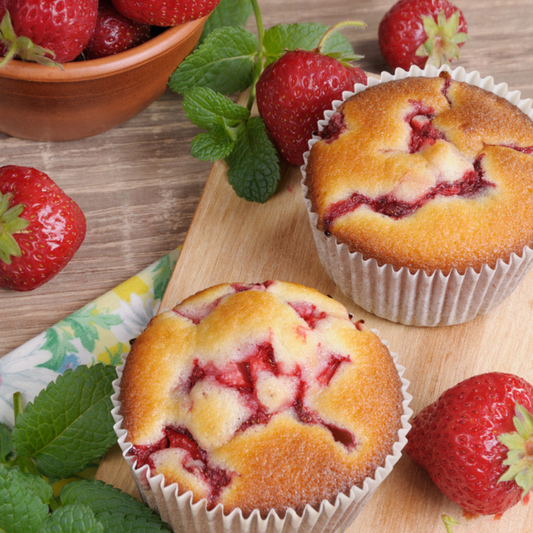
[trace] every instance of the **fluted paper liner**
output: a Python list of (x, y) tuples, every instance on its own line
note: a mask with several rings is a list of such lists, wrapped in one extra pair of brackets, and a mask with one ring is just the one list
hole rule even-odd
[[(407, 434), (410, 428), (409, 419), (413, 413), (409, 406), (412, 396), (406, 391), (410, 382), (403, 377), (405, 368), (398, 363), (397, 353), (391, 353), (402, 383), (403, 406), (402, 426), (398, 434), (398, 439), (393, 446), (393, 453), (386, 458), (385, 465), (378, 468), (373, 478), (367, 478), (361, 488), (355, 486), (346, 494), (340, 493), (333, 503), (325, 499), (316, 509), (307, 504), (301, 514), (289, 508), (282, 517), (272, 510), (264, 519), (257, 510), (245, 517), (240, 509), (235, 509), (226, 515), (221, 504), (209, 511), (206, 507), (207, 500), (203, 499), (194, 504), (191, 491), (180, 494), (177, 483), (166, 485), (163, 474), (152, 476), (148, 466), (136, 468), (136, 457), (127, 454), (133, 445), (127, 441), (127, 431), (121, 427), (123, 418), (120, 412), (119, 391), (124, 364), (117, 368), (118, 379), (113, 382), (115, 392), (111, 398), (113, 405), (112, 415), (115, 421), (114, 428), (124, 457), (130, 468), (140, 494), (144, 500), (154, 511), (158, 512), (163, 520), (170, 525), (175, 533), (341, 533), (353, 522), (372, 494), (391, 471), (393, 467), (400, 458), (402, 450), (407, 442)], [(123, 354), (123, 363), (128, 355)], [(379, 332), (373, 331), (379, 336)]]
[[(522, 280), (532, 266), (533, 250), (530, 246), (525, 247), (521, 254), (513, 254), (506, 260), (500, 259), (494, 267), (485, 266), (478, 272), (469, 267), (463, 275), (454, 269), (446, 275), (438, 270), (429, 275), (423, 270), (412, 271), (406, 267), (395, 269), (389, 264), (380, 265), (375, 259), (363, 257), (360, 253), (350, 251), (347, 245), (338, 243), (333, 235), (328, 236), (318, 228), (318, 215), (312, 211), (311, 201), (306, 197), (308, 189), (305, 183), (305, 173), (309, 152), (304, 155), (302, 187), (312, 230), (319, 257), (327, 273), (345, 294), (363, 309), (380, 317), (402, 324), (420, 326), (443, 326), (463, 323), (489, 311), (510, 295)], [(506, 99), (516, 106), (533, 120), (532, 99), (522, 100), (519, 91), (510, 92), (506, 83), (496, 85), (492, 77), (482, 78), (477, 70), (467, 73), (463, 67), (452, 70), (447, 65), (439, 69), (430, 66), (423, 70), (414, 66), (408, 72), (397, 68), (394, 75), (385, 72), (378, 78), (368, 77), (368, 85), (357, 84), (353, 92), (343, 92), (343, 101), (337, 100), (332, 103), (332, 110), (325, 111), (324, 120), (319, 121), (319, 130), (321, 131), (342, 102), (353, 95), (377, 84), (408, 77), (436, 77), (444, 70), (448, 71), (454, 80), (465, 82), (491, 92)], [(314, 135), (309, 142), (309, 150), (320, 138)]]

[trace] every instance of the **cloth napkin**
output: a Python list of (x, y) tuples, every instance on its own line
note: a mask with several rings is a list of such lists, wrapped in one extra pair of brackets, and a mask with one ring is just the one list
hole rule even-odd
[(0, 421), (12, 427), (14, 422), (13, 409), (13, 394), (18, 391), (22, 394), (24, 405), (33, 400), (38, 393), (67, 369), (73, 369), (82, 364), (91, 365), (99, 362), (118, 365), (121, 361), (121, 355), (129, 350), (131, 340), (137, 337), (156, 313), (180, 252), (181, 246), (149, 266), (141, 272), (72, 314), (0, 359)]

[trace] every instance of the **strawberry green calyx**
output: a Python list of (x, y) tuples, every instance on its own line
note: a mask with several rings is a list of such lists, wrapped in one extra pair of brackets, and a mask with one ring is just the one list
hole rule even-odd
[(0, 60), (0, 68), (4, 67), (12, 59), (16, 56), (20, 57), (22, 60), (34, 62), (48, 66), (56, 66), (63, 68), (60, 64), (47, 57), (48, 54), (55, 58), (55, 52), (35, 44), (28, 38), (23, 36), (17, 36), (13, 28), (9, 11), (6, 11), (5, 15), (0, 24), (0, 39), (8, 49), (3, 59)]
[(450, 64), (451, 60), (459, 58), (460, 52), (459, 45), (465, 42), (470, 37), (464, 32), (458, 32), (459, 25), (460, 21), (459, 16), (459, 11), (455, 11), (447, 20), (444, 10), (441, 10), (438, 15), (436, 23), (432, 16), (422, 16), (423, 26), (428, 39), (416, 50), (416, 55), (422, 57), (428, 57), (427, 64), (437, 67)]
[(516, 429), (516, 432), (501, 434), (497, 439), (509, 449), (507, 457), (503, 464), (509, 466), (508, 470), (500, 477), (499, 482), (506, 481), (515, 481), (522, 490), (522, 500), (533, 487), (533, 415), (521, 405), (516, 404), (515, 410), (516, 416), (512, 419)]
[(0, 261), (10, 265), (12, 256), (21, 257), (21, 250), (16, 240), (14, 239), (13, 234), (22, 231), (29, 225), (30, 221), (20, 218), (20, 216), (24, 208), (24, 204), (20, 204), (10, 207), (13, 195), (8, 193), (4, 195), (0, 194)]

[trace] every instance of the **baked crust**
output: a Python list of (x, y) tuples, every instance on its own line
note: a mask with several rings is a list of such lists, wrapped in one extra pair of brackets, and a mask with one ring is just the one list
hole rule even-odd
[(478, 270), (485, 265), (493, 267), (499, 258), (507, 260), (513, 252), (519, 254), (533, 241), (533, 123), (524, 113), (504, 99), (477, 87), (453, 80), (445, 73), (437, 78), (409, 78), (383, 83), (360, 92), (343, 103), (322, 133), (323, 138), (312, 146), (306, 170), (306, 183), (313, 211), (317, 213), (319, 228), (332, 234), (353, 251), (384, 264), (447, 273), (454, 268), (461, 272), (470, 267)]
[(377, 468), (384, 465), (401, 428), (402, 404), (401, 380), (388, 350), (373, 332), (352, 320), (342, 304), (302, 285), (276, 281), (253, 285), (224, 284), (207, 289), (185, 300), (173, 310), (157, 315), (133, 345), (121, 379), (120, 399), (123, 422), (139, 466), (149, 463), (152, 473), (163, 473), (167, 484), (177, 481), (180, 494), (192, 490), (195, 501), (206, 497), (210, 508), (221, 502), (227, 512), (240, 507), (246, 515), (257, 509), (264, 515), (270, 510), (302, 509), (307, 503), (316, 506), (372, 476)]

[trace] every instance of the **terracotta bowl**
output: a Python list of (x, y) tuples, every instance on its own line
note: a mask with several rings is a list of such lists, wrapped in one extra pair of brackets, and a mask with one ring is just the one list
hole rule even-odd
[(169, 77), (178, 65), (193, 49), (200, 37), (206, 18), (202, 18), (167, 30), (143, 44), (117, 55), (99, 59), (64, 64), (64, 70), (13, 60), (0, 70), (0, 131), (14, 137), (40, 141), (62, 141), (80, 139), (104, 132), (123, 123), (137, 114), (162, 95), (166, 88)]

